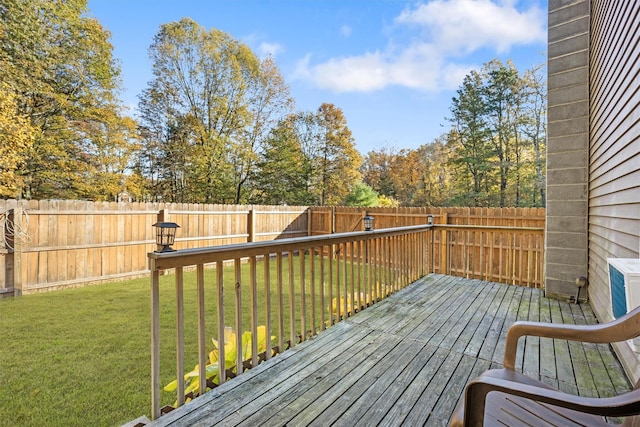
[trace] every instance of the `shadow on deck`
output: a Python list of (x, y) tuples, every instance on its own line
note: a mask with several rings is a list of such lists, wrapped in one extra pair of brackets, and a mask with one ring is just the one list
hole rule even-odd
[[(547, 321), (557, 323), (593, 324), (597, 322), (589, 306), (572, 304), (546, 299), (539, 290), (441, 275), (429, 275), (394, 295), (213, 390), (150, 424), (156, 426), (222, 425), (227, 426), (370, 425), (447, 425), (467, 381), (488, 368), (501, 366), (506, 330), (516, 320)], [(564, 391), (585, 396), (609, 396), (630, 390), (631, 386), (610, 346), (602, 344), (586, 344), (530, 337), (519, 342), (518, 369)]]

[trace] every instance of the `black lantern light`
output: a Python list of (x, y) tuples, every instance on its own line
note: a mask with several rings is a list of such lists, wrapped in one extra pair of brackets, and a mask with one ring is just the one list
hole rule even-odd
[(155, 252), (172, 252), (176, 250), (171, 247), (175, 242), (176, 229), (179, 228), (179, 225), (173, 222), (158, 222), (152, 225), (156, 228), (156, 243), (160, 249)]
[(434, 216), (430, 214), (430, 215), (427, 216), (427, 224), (429, 225), (433, 225), (434, 223)]
[(372, 231), (373, 229), (374, 217), (368, 215), (363, 218), (364, 230), (367, 231)]

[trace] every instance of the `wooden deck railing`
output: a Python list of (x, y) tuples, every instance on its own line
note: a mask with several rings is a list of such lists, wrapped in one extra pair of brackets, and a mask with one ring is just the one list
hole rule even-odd
[[(181, 250), (174, 252), (148, 254), (151, 273), (151, 316), (152, 419), (161, 415), (160, 336), (160, 291), (168, 287), (174, 288), (166, 299), (175, 299), (176, 363), (175, 376), (178, 380), (176, 394), (178, 407), (184, 403), (185, 347), (185, 315), (197, 318), (197, 352), (198, 378), (205, 378), (208, 352), (206, 346), (208, 338), (215, 335), (219, 343), (224, 342), (225, 327), (232, 325), (236, 332), (236, 348), (242, 348), (242, 332), (247, 331), (255, 338), (260, 324), (265, 326), (268, 338), (275, 334), (275, 340), (267, 339), (266, 350), (259, 355), (256, 338), (251, 342), (251, 361), (244, 361), (240, 351), (236, 352), (235, 372), (240, 373), (279, 352), (307, 339), (328, 326), (401, 289), (430, 272), (540, 287), (542, 283), (541, 265), (543, 230), (535, 228), (493, 227), (440, 225), (435, 224), (309, 237)], [(195, 269), (197, 293), (197, 313), (184, 313), (184, 273), (186, 269)], [(160, 286), (161, 271), (175, 269), (175, 285)], [(200, 381), (198, 395), (206, 392), (207, 382)], [(221, 368), (219, 384), (227, 379), (228, 372)], [(220, 345), (218, 359), (225, 360), (225, 346)]]
[(474, 225), (434, 225), (432, 248), (432, 272), (468, 278), (474, 278), (502, 283), (538, 288), (543, 287), (544, 247), (544, 229), (535, 227), (480, 226)]

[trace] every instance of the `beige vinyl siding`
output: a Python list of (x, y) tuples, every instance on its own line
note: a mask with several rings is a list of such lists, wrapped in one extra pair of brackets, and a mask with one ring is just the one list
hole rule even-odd
[[(640, 244), (640, 1), (619, 1), (593, 0), (591, 12), (590, 82), (589, 215), (589, 263), (590, 297), (594, 310), (602, 322), (613, 319), (607, 273), (607, 258), (639, 258)], [(617, 350), (627, 371), (634, 381), (640, 376), (640, 364), (637, 356), (626, 345), (617, 345)]]

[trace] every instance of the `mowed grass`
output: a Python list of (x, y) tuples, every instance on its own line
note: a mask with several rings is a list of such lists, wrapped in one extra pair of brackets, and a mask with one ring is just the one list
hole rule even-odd
[[(0, 300), (0, 426), (65, 426), (78, 425), (107, 426), (120, 425), (140, 416), (150, 414), (150, 287), (148, 278), (50, 292)], [(161, 379), (163, 386), (175, 378), (175, 275), (161, 275)], [(194, 272), (185, 272), (185, 370), (191, 370), (197, 362), (197, 330), (196, 281)], [(217, 334), (217, 309), (215, 303), (215, 270), (205, 270), (205, 286), (208, 351), (212, 348), (210, 338)], [(233, 326), (235, 299), (233, 266), (225, 267), (225, 325)], [(248, 329), (250, 288), (248, 277), (249, 264), (242, 264), (243, 329)], [(289, 338), (289, 290), (288, 269), (286, 261), (283, 269), (284, 339)], [(257, 265), (259, 324), (264, 324), (265, 314), (264, 269), (260, 261)], [(270, 262), (273, 334), (277, 334), (277, 294), (275, 262)], [(294, 261), (294, 307), (300, 307), (299, 263)], [(175, 395), (163, 392), (162, 405), (174, 403)], [(317, 329), (322, 308), (316, 284)], [(307, 308), (307, 329), (311, 329), (310, 312)], [(308, 307), (311, 300), (308, 286), (305, 298)]]

